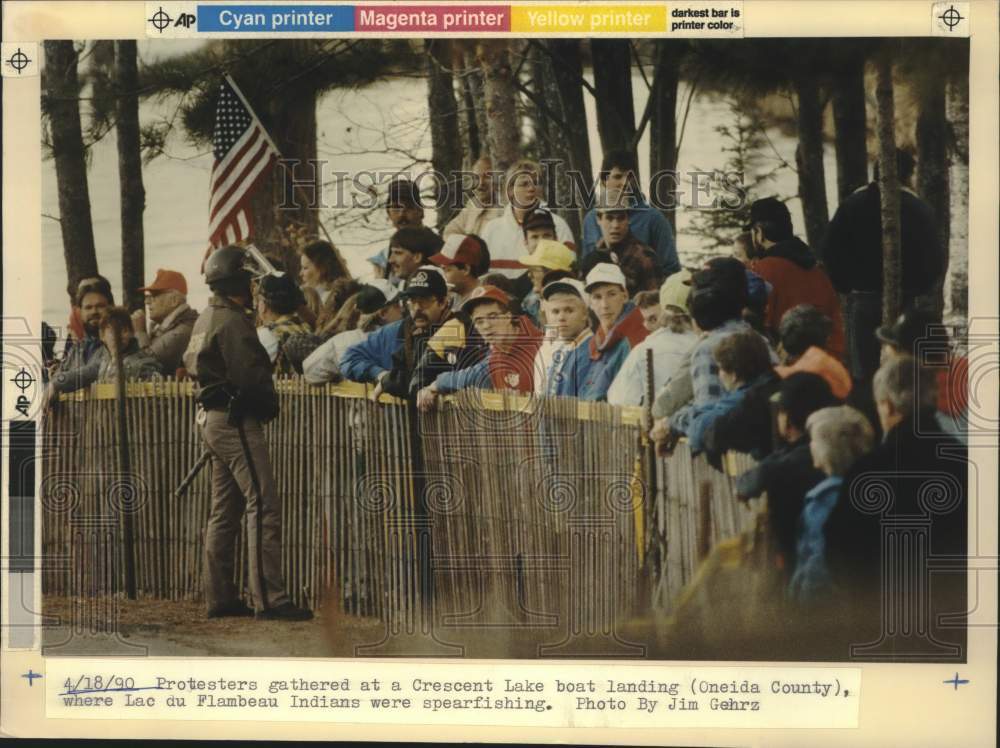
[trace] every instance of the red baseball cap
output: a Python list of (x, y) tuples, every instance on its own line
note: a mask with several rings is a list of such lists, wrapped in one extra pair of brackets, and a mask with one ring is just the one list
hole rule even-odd
[(477, 306), (481, 303), (488, 302), (495, 302), (500, 304), (506, 309), (510, 303), (510, 297), (498, 287), (490, 285), (484, 285), (478, 287), (471, 292), (470, 297), (462, 304), (461, 311), (469, 313)]
[(144, 292), (149, 291), (153, 292), (160, 291), (174, 290), (186, 295), (187, 293), (187, 284), (184, 275), (176, 271), (162, 269), (158, 269), (154, 281), (147, 286), (137, 289)]
[(482, 242), (469, 235), (453, 234), (446, 238), (442, 250), (428, 259), (439, 266), (446, 266), (454, 264), (462, 264), (467, 265), (475, 271), (482, 265), (488, 265), (488, 253), (484, 261), (484, 247)]

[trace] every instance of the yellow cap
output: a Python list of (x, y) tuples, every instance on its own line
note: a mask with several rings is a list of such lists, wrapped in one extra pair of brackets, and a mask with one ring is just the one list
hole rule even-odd
[(533, 253), (529, 255), (522, 255), (518, 260), (522, 265), (543, 267), (550, 270), (561, 270), (570, 271), (576, 258), (575, 252), (559, 241), (547, 239), (541, 239), (538, 243)]

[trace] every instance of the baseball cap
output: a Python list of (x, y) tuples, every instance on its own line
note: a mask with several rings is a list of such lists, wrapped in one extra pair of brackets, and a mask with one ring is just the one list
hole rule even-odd
[(750, 221), (742, 227), (744, 231), (750, 231), (757, 222), (769, 222), (781, 225), (785, 225), (790, 228), (792, 224), (791, 216), (786, 204), (775, 197), (766, 197), (752, 203), (750, 209)]
[(180, 272), (162, 269), (158, 269), (155, 277), (152, 283), (147, 286), (141, 287), (136, 290), (143, 291), (158, 291), (175, 290), (182, 294), (187, 295), (187, 285), (185, 277)]
[(495, 286), (489, 285), (482, 285), (473, 290), (468, 299), (463, 302), (461, 310), (466, 313), (470, 313), (475, 307), (484, 302), (496, 302), (500, 304), (505, 308), (509, 307), (510, 299), (508, 294)]
[(489, 254), (484, 242), (476, 236), (453, 234), (446, 238), (440, 252), (432, 256), (428, 259), (435, 264), (444, 266), (456, 264), (468, 265), (474, 272), (489, 266)]
[(399, 295), (398, 289), (385, 279), (374, 279), (364, 284), (358, 293), (357, 306), (363, 314), (370, 314), (376, 312), (396, 300)]
[(544, 286), (542, 290), (542, 298), (548, 300), (553, 294), (560, 293), (570, 293), (579, 296), (582, 300), (586, 300), (586, 291), (583, 283), (575, 278), (565, 278), (553, 281)]
[(586, 276), (585, 287), (586, 292), (591, 292), (592, 288), (599, 284), (614, 284), (626, 288), (626, 280), (619, 266), (611, 263), (597, 263)]
[(399, 294), (399, 298), (406, 299), (415, 297), (428, 296), (443, 298), (447, 296), (448, 291), (446, 281), (441, 270), (434, 265), (424, 265), (419, 267), (409, 279), (403, 291)]
[(520, 256), (518, 260), (522, 265), (543, 267), (550, 270), (570, 270), (576, 258), (575, 252), (564, 244), (556, 240), (542, 239), (537, 244), (533, 253)]
[(540, 207), (535, 207), (525, 218), (522, 223), (522, 228), (524, 232), (546, 228), (555, 231), (555, 223), (553, 215), (548, 209)]
[(671, 306), (688, 311), (688, 300), (691, 290), (690, 281), (693, 273), (686, 269), (682, 269), (667, 278), (661, 286), (659, 293), (660, 306), (664, 308)]

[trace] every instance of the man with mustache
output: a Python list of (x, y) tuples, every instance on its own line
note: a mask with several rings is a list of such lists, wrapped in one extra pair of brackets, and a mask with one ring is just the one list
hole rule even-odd
[(509, 296), (495, 286), (479, 286), (462, 306), (462, 311), (469, 315), (475, 327), (490, 348), (486, 357), (472, 366), (440, 374), (417, 393), (417, 407), (423, 411), (431, 410), (435, 405), (437, 396), (468, 388), (478, 388), (529, 393), (534, 391), (534, 359), (542, 340), (542, 334), (527, 316), (514, 314)]
[(107, 354), (101, 342), (99, 330), (101, 322), (108, 309), (114, 304), (113, 296), (108, 281), (100, 277), (95, 277), (80, 283), (74, 301), (79, 313), (84, 332), (83, 338), (75, 343), (58, 370), (52, 377), (48, 397), (52, 397), (58, 393), (71, 392), (88, 386), (97, 380), (103, 361)]
[(473, 365), (481, 359), (485, 351), (485, 345), (466, 314), (451, 309), (445, 277), (440, 269), (431, 265), (421, 266), (410, 278), (401, 296), (407, 309), (410, 324), (401, 328), (402, 334), (392, 358), (392, 366), (386, 374), (381, 376), (372, 397), (376, 399), (383, 392), (402, 398), (408, 397), (434, 381), (439, 374)]

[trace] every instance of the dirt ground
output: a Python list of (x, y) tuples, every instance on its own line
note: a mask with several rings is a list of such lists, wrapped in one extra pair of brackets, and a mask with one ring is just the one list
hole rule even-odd
[(66, 656), (301, 657), (411, 656), (473, 658), (533, 658), (555, 656), (591, 656), (654, 657), (657, 646), (640, 646), (654, 638), (648, 621), (632, 622), (617, 639), (602, 636), (569, 638), (564, 627), (449, 627), (431, 634), (401, 630), (388, 631), (381, 621), (322, 610), (312, 622), (257, 621), (251, 618), (207, 619), (201, 602), (145, 599), (136, 601), (118, 599), (86, 602), (65, 597), (45, 596), (44, 605), (43, 653), (47, 656)]

